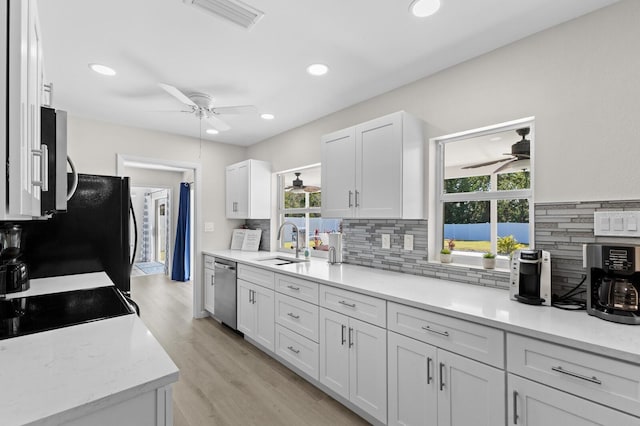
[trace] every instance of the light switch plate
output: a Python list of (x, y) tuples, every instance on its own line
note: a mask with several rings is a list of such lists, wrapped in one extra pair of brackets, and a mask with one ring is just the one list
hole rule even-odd
[(381, 234), (382, 245), (382, 249), (390, 249), (390, 234)]
[(204, 225), (204, 232), (214, 232), (214, 223), (212, 222), (205, 222)]
[(406, 234), (405, 236), (404, 234), (404, 250), (413, 250), (413, 246), (414, 240), (413, 235)]
[(637, 237), (640, 236), (640, 230), (638, 226), (640, 222), (640, 211), (601, 211), (594, 213), (594, 236), (601, 236)]

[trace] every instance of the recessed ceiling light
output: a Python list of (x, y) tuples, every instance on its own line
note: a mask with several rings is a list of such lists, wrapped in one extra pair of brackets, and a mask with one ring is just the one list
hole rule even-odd
[(261, 118), (267, 120), (272, 120), (276, 117), (272, 114), (268, 113), (263, 113), (262, 115), (261, 113)]
[(432, 15), (436, 13), (440, 7), (440, 0), (414, 0), (410, 6), (410, 10), (413, 15), (417, 17), (427, 17)]
[(207, 134), (214, 135), (219, 134), (219, 131), (215, 129), (207, 129), (206, 132)]
[(94, 72), (107, 76), (112, 76), (116, 75), (116, 71), (113, 69), (107, 66), (99, 64), (94, 63), (92, 63), (88, 65)]
[(325, 75), (328, 71), (328, 67), (327, 65), (316, 63), (318, 64), (313, 64), (308, 66), (306, 71), (310, 74), (314, 76), (320, 76)]

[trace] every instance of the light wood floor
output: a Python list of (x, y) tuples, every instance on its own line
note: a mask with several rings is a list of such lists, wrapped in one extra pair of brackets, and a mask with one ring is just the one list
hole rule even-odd
[(191, 283), (174, 282), (161, 275), (131, 277), (131, 296), (140, 305), (142, 319), (180, 369), (180, 378), (173, 388), (174, 426), (241, 425), (363, 425), (368, 423), (261, 351), (245, 341), (238, 335), (210, 318), (196, 320), (192, 318), (192, 300)]

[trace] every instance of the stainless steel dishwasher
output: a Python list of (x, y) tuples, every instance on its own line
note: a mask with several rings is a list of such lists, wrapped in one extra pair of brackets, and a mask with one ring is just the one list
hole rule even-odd
[(236, 262), (229, 261), (224, 259), (216, 258), (214, 264), (215, 293), (214, 308), (214, 317), (233, 329), (237, 330), (237, 319), (236, 315), (237, 309), (237, 295), (236, 291), (237, 281), (237, 266)]

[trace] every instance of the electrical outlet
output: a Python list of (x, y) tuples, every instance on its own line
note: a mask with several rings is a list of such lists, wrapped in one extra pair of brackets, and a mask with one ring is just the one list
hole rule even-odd
[(212, 222), (205, 222), (204, 225), (204, 232), (214, 232), (214, 223)]
[(413, 241), (414, 243), (413, 235), (406, 234), (405, 236), (404, 234), (404, 250), (413, 250)]
[(390, 249), (390, 234), (381, 234), (382, 248), (383, 249)]

